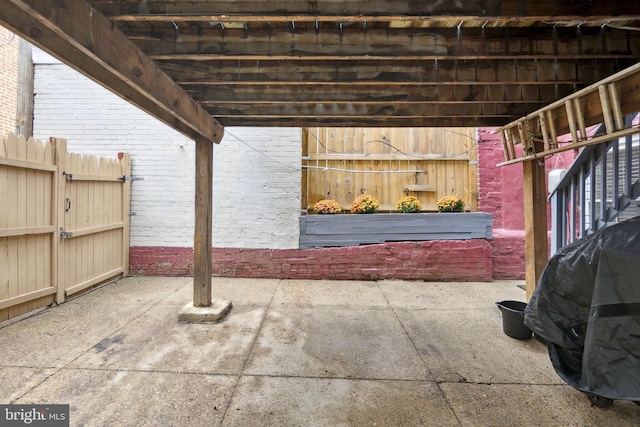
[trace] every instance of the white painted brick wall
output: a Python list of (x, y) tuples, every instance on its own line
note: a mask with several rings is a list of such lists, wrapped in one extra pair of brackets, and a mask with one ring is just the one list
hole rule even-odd
[[(39, 52), (34, 55), (35, 75), (34, 137), (45, 140), (52, 136), (68, 139), (68, 151), (112, 157), (122, 150), (132, 154), (132, 175), (145, 178), (132, 183), (131, 209), (138, 215), (131, 217), (131, 246), (170, 246), (189, 247), (193, 245), (194, 201), (194, 143), (190, 140), (66, 66)], [(214, 148), (213, 246), (218, 247), (251, 248), (297, 248), (299, 234), (301, 130), (297, 128), (226, 128), (224, 140)]]

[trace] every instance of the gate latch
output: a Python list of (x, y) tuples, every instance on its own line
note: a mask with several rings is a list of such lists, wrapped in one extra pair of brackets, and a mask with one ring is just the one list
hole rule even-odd
[(122, 182), (131, 181), (144, 180), (144, 177), (139, 177), (123, 175), (123, 176), (118, 178), (118, 180)]
[(71, 232), (66, 231), (62, 230), (61, 233), (60, 232), (62, 238), (65, 239), (73, 237), (73, 233)]

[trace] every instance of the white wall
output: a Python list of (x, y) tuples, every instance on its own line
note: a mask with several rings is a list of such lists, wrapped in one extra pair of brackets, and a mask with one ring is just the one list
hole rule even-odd
[[(67, 139), (69, 151), (112, 157), (121, 151), (132, 153), (132, 174), (145, 180), (132, 182), (131, 210), (137, 214), (131, 218), (131, 246), (170, 246), (189, 247), (193, 245), (194, 201), (194, 142), (42, 52), (36, 52), (34, 56), (35, 74), (34, 136), (44, 141), (53, 136)], [(301, 132), (300, 128), (226, 128), (224, 140), (214, 148), (213, 246), (218, 247), (251, 248), (297, 248), (299, 233)]]

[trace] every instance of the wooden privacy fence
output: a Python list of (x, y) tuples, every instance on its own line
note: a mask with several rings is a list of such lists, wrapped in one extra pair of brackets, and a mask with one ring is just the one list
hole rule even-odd
[(128, 274), (130, 172), (130, 158), (128, 154), (119, 154), (118, 159), (108, 159), (67, 153), (65, 139), (53, 139), (46, 143), (9, 134), (6, 139), (0, 139), (0, 322), (55, 302), (60, 303), (68, 296), (110, 279)]
[(396, 201), (406, 195), (413, 195), (421, 201), (424, 211), (436, 211), (436, 200), (447, 195), (456, 194), (463, 198), (470, 211), (477, 211), (477, 148), (475, 128), (308, 128), (303, 131), (303, 146), (302, 209), (312, 209), (317, 200), (334, 199), (347, 211), (355, 198), (363, 193), (375, 196), (381, 204), (380, 211), (396, 211)]

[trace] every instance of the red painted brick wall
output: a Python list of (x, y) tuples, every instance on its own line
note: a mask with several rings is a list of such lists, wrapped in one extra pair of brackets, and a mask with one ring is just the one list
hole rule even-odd
[[(484, 239), (472, 240), (408, 242), (349, 247), (297, 250), (213, 248), (212, 275), (225, 277), (356, 280), (400, 279), (434, 281), (490, 281), (492, 277), (492, 246)], [(130, 274), (161, 275), (172, 275), (177, 276), (193, 274), (193, 252), (191, 248), (162, 247), (130, 247)]]
[[(479, 129), (478, 136), (478, 165), (479, 211), (492, 213), (494, 218), (493, 233), (493, 238), (490, 242), (493, 248), (493, 279), (524, 279), (525, 264), (524, 253), (524, 211), (522, 177), (522, 164), (516, 164), (498, 167), (495, 165), (505, 161), (500, 134), (492, 134), (492, 129)], [(546, 170), (569, 168), (576, 154), (571, 151), (546, 159)], [(551, 228), (550, 217), (550, 205), (547, 204), (548, 229)]]

